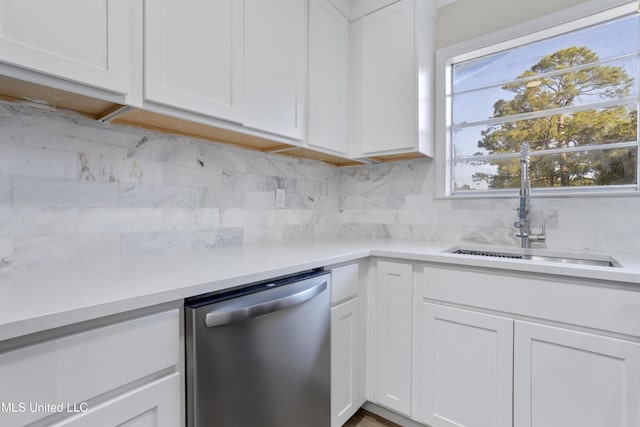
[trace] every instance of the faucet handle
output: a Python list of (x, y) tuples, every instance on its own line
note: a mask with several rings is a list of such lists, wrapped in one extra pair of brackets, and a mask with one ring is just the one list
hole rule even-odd
[(537, 234), (532, 234), (530, 237), (531, 240), (537, 242), (541, 243), (545, 243), (546, 241), (546, 233), (545, 235), (546, 230), (546, 226), (544, 221), (543, 220), (541, 227), (541, 233)]

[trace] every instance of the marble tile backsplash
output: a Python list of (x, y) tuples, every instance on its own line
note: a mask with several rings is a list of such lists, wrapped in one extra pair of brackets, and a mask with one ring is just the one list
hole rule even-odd
[[(188, 251), (204, 251), (225, 246), (337, 236), (359, 238), (394, 238), (494, 244), (517, 246), (513, 228), (515, 199), (444, 199), (435, 197), (435, 163), (428, 159), (338, 168), (314, 161), (269, 154), (199, 140), (99, 122), (72, 114), (57, 114), (9, 104), (0, 104), (0, 271), (90, 259)], [(534, 199), (534, 230), (539, 229), (542, 218), (547, 223), (548, 248), (605, 252), (640, 252), (640, 197), (570, 197)], [(278, 187), (286, 190), (285, 209), (275, 208), (275, 191)]]
[[(342, 168), (339, 187), (340, 211), (339, 218), (341, 235), (382, 238), (402, 238), (515, 246), (519, 246), (519, 241), (514, 235), (513, 223), (517, 220), (514, 208), (517, 204), (517, 198), (478, 199), (448, 199), (433, 197), (436, 192), (435, 165), (431, 159)], [(556, 197), (538, 198), (532, 198), (533, 221), (532, 225), (534, 232), (539, 232), (543, 219), (546, 225), (547, 242), (543, 247), (561, 250), (608, 252), (640, 253), (640, 196), (622, 196)]]
[[(47, 264), (102, 258), (188, 251), (206, 251), (216, 247), (263, 242), (305, 239), (331, 234), (337, 221), (339, 169), (322, 163), (241, 149), (230, 146), (127, 127), (100, 123), (74, 114), (56, 114), (8, 104), (0, 104), (0, 270), (18, 269)], [(285, 188), (286, 204), (284, 209), (275, 209), (275, 188)]]

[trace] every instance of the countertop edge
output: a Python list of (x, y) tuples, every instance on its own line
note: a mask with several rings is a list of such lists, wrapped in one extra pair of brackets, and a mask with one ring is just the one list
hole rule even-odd
[[(7, 340), (69, 325), (176, 301), (189, 297), (306, 270), (373, 257), (382, 257), (413, 262), (424, 262), (456, 267), (489, 269), (520, 274), (525, 273), (560, 276), (597, 281), (615, 282), (634, 285), (640, 284), (640, 261), (635, 260), (631, 268), (612, 269), (584, 266), (579, 267), (531, 261), (524, 263), (516, 260), (486, 259), (465, 255), (453, 255), (445, 251), (453, 245), (449, 243), (377, 240), (357, 242), (323, 240), (272, 245), (259, 245), (244, 248), (240, 247), (207, 255), (185, 255), (176, 262), (178, 271), (170, 270), (177, 279), (163, 277), (166, 283), (158, 288), (148, 284), (138, 289), (127, 289), (126, 284), (110, 293), (104, 286), (88, 289), (100, 295), (90, 295), (76, 303), (64, 301), (64, 295), (59, 296), (58, 307), (46, 308), (46, 296), (38, 296), (40, 305), (30, 310), (11, 307), (27, 300), (40, 290), (47, 289), (41, 285), (30, 283), (39, 277), (37, 273), (24, 272), (24, 277), (9, 291), (0, 290), (0, 296), (9, 299), (13, 297), (24, 301), (5, 302), (6, 308), (13, 311), (0, 318), (0, 341)], [(114, 260), (101, 267), (110, 272), (109, 268), (123, 270), (113, 274), (116, 280), (109, 277), (101, 278), (103, 285), (124, 277), (131, 282), (140, 281), (148, 275), (151, 282), (154, 276), (161, 277), (162, 272), (149, 272), (154, 260), (140, 258), (136, 263), (132, 261)], [(76, 281), (63, 290), (70, 297), (75, 296), (82, 288), (80, 279), (76, 279), (71, 266), (68, 270), (61, 267), (56, 270), (63, 278), (65, 273)], [(207, 263), (219, 259), (220, 266), (228, 267), (224, 272), (206, 271)], [(232, 259), (236, 261), (237, 265), (223, 266)], [(33, 289), (27, 289), (23, 292), (19, 287), (32, 285)], [(265, 259), (258, 259), (262, 251), (266, 251)], [(83, 273), (92, 274), (93, 270), (89, 268)], [(255, 265), (247, 265), (256, 260)], [(44, 269), (43, 276), (49, 271)]]
[(0, 323), (0, 342), (52, 329), (141, 309), (211, 292), (227, 289), (250, 283), (295, 273), (306, 270), (323, 267), (370, 257), (371, 250), (367, 249), (328, 257), (324, 257), (298, 264), (281, 265), (268, 270), (217, 279), (211, 281), (191, 284), (173, 289), (122, 298), (117, 298), (113, 300), (63, 311), (43, 313), (41, 315), (16, 319), (10, 322)]

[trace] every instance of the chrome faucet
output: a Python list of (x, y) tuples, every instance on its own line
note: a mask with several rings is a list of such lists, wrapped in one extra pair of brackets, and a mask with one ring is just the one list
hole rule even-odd
[(531, 242), (538, 242), (543, 243), (546, 241), (545, 230), (545, 225), (543, 221), (542, 226), (542, 232), (539, 234), (532, 234), (530, 227), (530, 212), (531, 208), (530, 201), (530, 187), (529, 170), (530, 162), (529, 158), (530, 148), (527, 142), (522, 144), (519, 158), (521, 173), (521, 182), (519, 194), (519, 206), (515, 208), (518, 213), (518, 219), (513, 226), (519, 230), (514, 236), (521, 238), (521, 248), (531, 248)]

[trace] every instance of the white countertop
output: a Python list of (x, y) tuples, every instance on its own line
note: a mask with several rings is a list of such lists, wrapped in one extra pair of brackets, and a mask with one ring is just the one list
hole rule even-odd
[(454, 255), (442, 252), (456, 244), (391, 240), (346, 241), (342, 240), (313, 240), (297, 242), (220, 248), (206, 253), (136, 257), (50, 266), (34, 269), (21, 270), (0, 275), (0, 341), (44, 330), (206, 293), (304, 270), (374, 256), (420, 261), (520, 271), (635, 284), (640, 284), (640, 257), (613, 255), (624, 266), (619, 268), (571, 265), (567, 264), (506, 259), (492, 259), (463, 255)]

